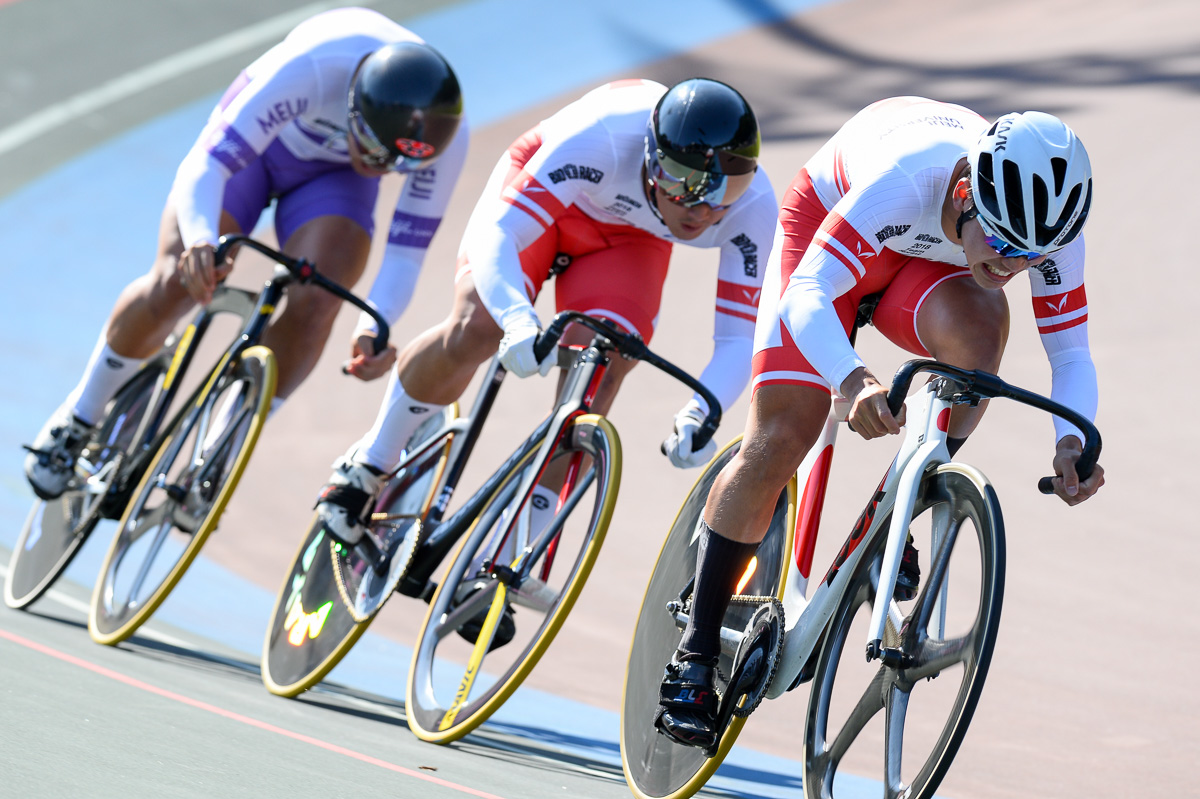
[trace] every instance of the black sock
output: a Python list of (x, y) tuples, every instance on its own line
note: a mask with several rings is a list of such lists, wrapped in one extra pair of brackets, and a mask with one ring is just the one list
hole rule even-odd
[(965, 436), (960, 438), (948, 437), (947, 440), (947, 448), (952, 459), (966, 441), (967, 437)]
[(726, 608), (749, 561), (757, 549), (758, 543), (742, 543), (723, 537), (701, 520), (702, 529), (697, 557), (696, 578), (689, 621), (678, 649), (701, 658), (714, 658), (720, 655), (720, 631)]

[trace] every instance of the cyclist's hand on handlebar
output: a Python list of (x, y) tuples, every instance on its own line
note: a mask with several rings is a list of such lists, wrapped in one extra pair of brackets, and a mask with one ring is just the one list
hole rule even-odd
[(848, 376), (840, 388), (842, 395), (852, 403), (847, 420), (851, 428), (865, 439), (871, 439), (892, 434), (898, 434), (905, 421), (906, 409), (902, 406), (898, 416), (894, 417), (889, 409), (887, 399), (887, 391), (865, 367), (859, 367)]
[(698, 451), (693, 451), (693, 441), (705, 417), (705, 414), (694, 399), (676, 414), (674, 421), (674, 432), (663, 442), (662, 449), (673, 465), (679, 468), (695, 468), (708, 463), (715, 454), (717, 447), (716, 442), (711, 439)]
[(343, 365), (343, 372), (364, 381), (374, 380), (384, 375), (394, 366), (397, 356), (397, 351), (394, 346), (390, 345), (377, 354), (373, 354), (376, 337), (375, 333), (363, 331), (358, 333), (352, 344), (352, 358)]
[(1075, 470), (1075, 465), (1081, 454), (1082, 446), (1077, 436), (1067, 435), (1058, 444), (1053, 462), (1055, 476), (1052, 480), (1055, 494), (1069, 505), (1073, 506), (1081, 503), (1096, 493), (1105, 482), (1103, 467), (1098, 463), (1094, 466), (1092, 474), (1086, 481), (1080, 482)]
[(181, 285), (196, 302), (204, 304), (211, 302), (217, 284), (227, 276), (233, 267), (228, 261), (219, 265), (214, 263), (214, 248), (212, 244), (201, 241), (186, 249), (179, 258), (177, 268)]
[(504, 325), (504, 333), (498, 352), (501, 363), (508, 372), (522, 378), (528, 377), (536, 374), (547, 375), (556, 363), (556, 358), (553, 353), (539, 363), (534, 352), (534, 345), (541, 332), (535, 313), (530, 309), (510, 320), (506, 319)]

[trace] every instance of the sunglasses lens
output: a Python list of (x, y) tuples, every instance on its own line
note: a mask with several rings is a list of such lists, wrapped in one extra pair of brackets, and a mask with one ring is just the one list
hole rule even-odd
[(406, 173), (420, 170), (428, 166), (432, 159), (419, 159), (402, 155), (393, 156), (364, 122), (359, 113), (351, 111), (349, 118), (349, 132), (354, 139), (362, 162), (371, 169), (392, 171)]
[(975, 215), (983, 231), (986, 243), (997, 255), (1003, 258), (1012, 258), (1023, 257), (1027, 259), (1034, 259), (1042, 257), (1044, 253), (1025, 250), (1008, 243), (994, 232), (991, 226), (982, 215)]
[(729, 174), (699, 170), (680, 163), (656, 151), (650, 159), (651, 177), (664, 195), (673, 203), (689, 207), (704, 203), (709, 204), (715, 210), (721, 210), (729, 206), (747, 191), (753, 180), (754, 173), (752, 164), (749, 171), (738, 174)]

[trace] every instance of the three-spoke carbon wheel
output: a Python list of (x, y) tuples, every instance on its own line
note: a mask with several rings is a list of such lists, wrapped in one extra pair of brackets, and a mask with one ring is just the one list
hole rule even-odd
[(113, 645), (128, 638), (152, 615), (178, 583), (215, 527), (244, 471), (267, 416), (276, 381), (275, 355), (266, 347), (256, 346), (245, 349), (237, 360), (217, 368), (192, 405), (182, 411), (165, 434), (162, 445), (149, 464), (120, 521), (94, 589), (89, 616), (89, 631), (96, 642)]
[[(666, 666), (681, 640), (683, 628), (666, 606), (682, 594), (694, 578), (699, 536), (699, 525), (707, 497), (719, 472), (734, 457), (740, 445), (740, 438), (732, 442), (710, 462), (684, 502), (668, 534), (651, 577), (636, 624), (626, 675), (621, 717), (621, 752), (623, 769), (633, 794), (641, 799), (685, 799), (701, 789), (729, 751), (747, 718), (735, 716), (725, 731), (715, 756), (709, 759), (702, 749), (677, 744), (656, 731), (653, 721), (658, 704), (660, 687)], [(795, 506), (795, 481), (779, 499), (767, 534), (757, 551), (754, 570), (741, 592), (747, 596), (781, 596), (789, 558)], [(751, 604), (731, 603), (722, 626), (741, 632), (758, 606)], [(718, 667), (722, 675), (730, 675), (734, 654), (723, 652)]]
[[(889, 665), (877, 660), (865, 662), (864, 650), (882, 559), (883, 534), (875, 537), (854, 568), (847, 591), (831, 618), (813, 680), (808, 709), (803, 758), (805, 795), (811, 799), (829, 799), (839, 796), (839, 772), (868, 775), (883, 773), (885, 799), (929, 799), (937, 789), (962, 741), (984, 683), (998, 628), (1003, 590), (1005, 555), (1002, 519), (994, 490), (980, 473), (964, 464), (948, 463), (925, 476), (909, 528), (924, 559), (921, 589), (915, 598), (898, 606), (904, 618), (898, 629), (889, 622), (883, 646), (901, 654)], [(885, 533), (892, 514), (881, 522)]]
[[(365, 561), (357, 549), (348, 549), (330, 537), (315, 515), (279, 593), (265, 639), (261, 665), (263, 682), (271, 693), (292, 698), (318, 683), (335, 667), (367, 629), (387, 596), (377, 596), (369, 608), (355, 607), (365, 578), (373, 576), (373, 567)], [(447, 432), (439, 443), (399, 472), (384, 486), (372, 517), (370, 536), (387, 547), (410, 557), (423, 525), (442, 486), (453, 435)], [(457, 405), (451, 405), (421, 425), (408, 443), (409, 452), (438, 433), (457, 417)]]
[(40, 597), (66, 569), (101, 518), (123, 505), (122, 499), (113, 495), (121, 490), (113, 483), (140, 440), (139, 429), (167, 361), (160, 357), (149, 362), (119, 390), (107, 407), (103, 421), (77, 462), (76, 475), (67, 491), (53, 500), (35, 502), (14, 547), (5, 584), (4, 601), (10, 608), (24, 608)]
[[(604, 417), (584, 414), (568, 424), (552, 454), (549, 469), (567, 473), (552, 519), (536, 530), (530, 520), (545, 518), (548, 508), (533, 516), (528, 506), (536, 500), (516, 495), (534, 459), (536, 448), (503, 477), (466, 534), (434, 596), (420, 634), (409, 674), (406, 710), (410, 729), (422, 740), (443, 744), (459, 739), (487, 720), (526, 678), (550, 644), (581, 591), (599, 551), (615, 505), (621, 473), (621, 448), (616, 432)], [(474, 643), (464, 639), (459, 630), (470, 630)]]

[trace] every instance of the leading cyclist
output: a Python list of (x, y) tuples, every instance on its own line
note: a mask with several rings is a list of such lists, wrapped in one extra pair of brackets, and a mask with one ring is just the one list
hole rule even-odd
[[(368, 297), (388, 319), (396, 321), (408, 303), (430, 240), (443, 215), (466, 156), (468, 132), (462, 121), (462, 99), (456, 76), (444, 58), (416, 35), (378, 13), (364, 9), (340, 9), (313, 16), (246, 68), (226, 91), (178, 170), (163, 213), (156, 258), (149, 272), (127, 286), (118, 299), (79, 384), (34, 440), (24, 468), (37, 496), (48, 500), (64, 492), (79, 454), (115, 391), (160, 347), (182, 317), (198, 303), (207, 303), (232, 264), (214, 264), (214, 244), (220, 235), (252, 231), (263, 210), (275, 199), (275, 231), (285, 253), (316, 262), (324, 274), (346, 287), (356, 283), (364, 271), (374, 231), (373, 215), (380, 177), (391, 171), (409, 173), (388, 230), (384, 261)], [(320, 357), (341, 301), (316, 287), (295, 286), (264, 338), (279, 360), (278, 388), (273, 410), (303, 381)], [(348, 371), (364, 381), (383, 375), (395, 360), (394, 348), (372, 356), (375, 323), (364, 314), (352, 339)]]
[[(872, 324), (905, 350), (969, 369), (997, 371), (1009, 332), (1009, 311), (1002, 288), (1020, 272), (1028, 272), (1039, 334), (1052, 367), (1052, 398), (1093, 419), (1097, 405), (1096, 373), (1088, 347), (1082, 230), (1092, 202), (1092, 174), (1087, 152), (1072, 130), (1053, 115), (1037, 112), (1007, 114), (992, 124), (966, 108), (914, 96), (879, 100), (850, 119), (797, 174), (783, 200), (756, 329), (751, 408), (741, 449), (717, 476), (704, 510), (690, 618), (678, 651), (666, 668), (655, 725), (678, 743), (708, 747), (716, 741), (714, 671), (720, 650), (719, 633), (729, 597), (768, 527), (775, 500), (819, 435), (831, 403), (831, 385), (850, 401), (849, 425), (866, 439), (898, 433), (905, 420), (889, 413), (886, 391), (850, 345), (848, 333), (862, 298), (879, 294)], [(1102, 467), (1080, 482), (1074, 468), (1082, 447), (1082, 433), (1056, 417), (1055, 493), (1071, 506), (1087, 500), (1104, 482)], [(951, 455), (974, 429), (984, 409), (956, 406), (948, 422)], [(915, 595), (919, 578), (916, 550), (907, 544), (896, 593), (902, 600)]]
[[(329, 531), (347, 544), (358, 541), (384, 474), (399, 461), (404, 445), (422, 421), (461, 396), (479, 365), (499, 352), (502, 366), (520, 377), (549, 373), (555, 356), (537, 362), (533, 344), (542, 328), (532, 302), (553, 275), (558, 310), (572, 309), (602, 316), (649, 341), (653, 335), (672, 246), (677, 242), (721, 251), (716, 287), (713, 353), (700, 378), (726, 406), (747, 385), (755, 315), (777, 204), (767, 175), (756, 167), (761, 142), (757, 122), (748, 102), (734, 89), (713, 79), (695, 78), (668, 88), (650, 80), (626, 80), (599, 87), (549, 117), (513, 143), (496, 166), (469, 221), (460, 250), (453, 306), (445, 321), (419, 335), (402, 351), (375, 425), (340, 460), (316, 507)], [(679, 467), (699, 466), (711, 459), (715, 443), (692, 453), (692, 438), (708, 409), (697, 395), (678, 412), (668, 444), (670, 460)], [(611, 365), (592, 408), (604, 414), (633, 362), (618, 359)], [(539, 529), (555, 508), (555, 493), (544, 478), (533, 497), (531, 527)]]

